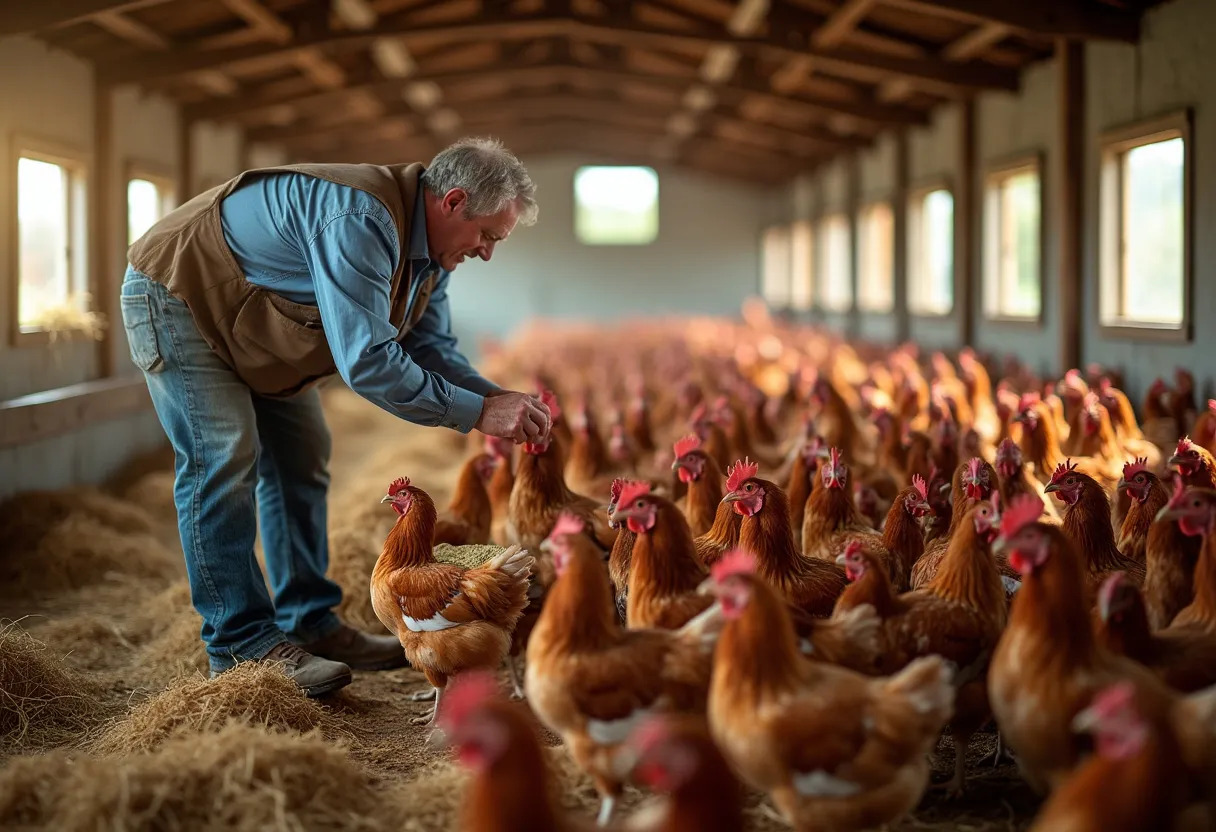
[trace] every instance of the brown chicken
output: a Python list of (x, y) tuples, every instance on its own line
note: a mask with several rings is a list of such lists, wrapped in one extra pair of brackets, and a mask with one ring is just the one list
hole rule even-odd
[(1194, 590), (1193, 601), (1178, 612), (1170, 626), (1194, 628), (1216, 636), (1216, 489), (1189, 487), (1173, 496), (1160, 516), (1162, 520), (1175, 522), (1186, 536), (1201, 538), (1202, 546), (1194, 571)]
[(505, 702), (499, 695), (494, 677), (488, 673), (472, 671), (454, 680), (436, 721), (446, 741), (472, 775), (460, 802), (459, 825), (460, 832), (591, 832), (595, 827), (592, 823), (570, 818), (556, 806), (551, 794), (552, 778), (534, 722), (522, 704)]
[(490, 543), (493, 510), (487, 487), (501, 461), (489, 453), (479, 453), (470, 458), (461, 469), (452, 498), (447, 510), (439, 516), (435, 528), (434, 544), (446, 543), (456, 546)]
[(1182, 817), (1187, 806), (1186, 769), (1179, 744), (1169, 721), (1138, 704), (1135, 684), (1117, 681), (1096, 691), (1088, 705), (1073, 717), (1068, 728), (1077, 735), (1091, 735), (1094, 754), (1068, 776), (1041, 809), (1029, 832), (1142, 832), (1149, 829), (1165, 832), (1198, 832), (1211, 826), (1192, 825)]
[(688, 435), (675, 443), (673, 449), (675, 460), (672, 466), (680, 481), (687, 485), (687, 491), (683, 503), (683, 510), (693, 535), (698, 536), (705, 534), (712, 528), (717, 510), (721, 501), (723, 476), (713, 461), (701, 448), (701, 440), (695, 435)]
[(817, 475), (820, 465), (829, 457), (829, 452), (819, 436), (813, 436), (801, 444), (792, 460), (788, 481), (787, 492), (791, 513), (791, 527), (801, 532), (804, 523), (806, 504), (819, 479)]
[(1146, 458), (1138, 458), (1123, 467), (1122, 476), (1117, 485), (1117, 490), (1128, 495), (1129, 508), (1121, 526), (1117, 542), (1118, 550), (1132, 560), (1145, 562), (1149, 535), (1152, 524), (1158, 513), (1167, 504), (1169, 497), (1168, 492), (1157, 476), (1149, 469)]
[(1045, 489), (1049, 493), (1053, 494), (1065, 504), (1062, 531), (1083, 559), (1087, 573), (1087, 598), (1095, 599), (1098, 586), (1112, 571), (1123, 571), (1139, 586), (1144, 584), (1145, 563), (1127, 557), (1118, 550), (1111, 524), (1110, 503), (1105, 492), (1093, 478), (1081, 472), (1069, 461), (1059, 465)]
[(1184, 752), (1191, 777), (1200, 783), (1212, 767), (1213, 719), (1216, 697), (1211, 691), (1179, 697), (1144, 666), (1101, 648), (1096, 642), (1085, 601), (1085, 562), (1060, 529), (1037, 521), (1041, 507), (1033, 498), (1021, 497), (1004, 512), (997, 544), (1022, 576), (1022, 586), (1014, 598), (1007, 627), (995, 651), (989, 674), (989, 697), (1003, 739), (1017, 757), (1021, 774), (1041, 793), (1060, 785), (1082, 757), (1085, 746), (1071, 732), (1070, 723), (1098, 689), (1120, 680), (1129, 680), (1159, 708), (1172, 710), (1171, 719), (1185, 742)]
[[(1155, 630), (1164, 628), (1172, 623), (1179, 611), (1191, 603), (1195, 593), (1194, 586), (1195, 572), (1203, 542), (1202, 537), (1186, 535), (1175, 521), (1162, 517), (1161, 513), (1170, 499), (1163, 484), (1158, 481), (1157, 487), (1161, 493), (1157, 498), (1163, 503), (1150, 517), (1145, 544), (1145, 579), (1143, 589), (1150, 627)], [(1184, 498), (1185, 487), (1181, 475), (1174, 473), (1174, 498), (1180, 501)], [(1134, 517), (1139, 525), (1144, 519), (1138, 514), (1144, 507), (1133, 505), (1128, 517)], [(1149, 472), (1145, 478), (1150, 484), (1154, 478)]]
[(614, 522), (625, 523), (627, 529), (636, 536), (629, 570), (626, 624), (630, 629), (677, 629), (712, 605), (712, 599), (697, 590), (708, 574), (697, 558), (692, 534), (682, 513), (672, 502), (651, 493), (647, 483), (629, 482), (624, 485), (613, 515)]
[(681, 715), (664, 715), (651, 718), (634, 730), (619, 755), (632, 764), (631, 777), (654, 791), (665, 793), (668, 797), (639, 810), (628, 821), (629, 832), (741, 832), (744, 828), (742, 787), (709, 735), (704, 718)]
[(730, 458), (730, 447), (729, 442), (722, 428), (713, 418), (707, 405), (702, 403), (693, 410), (690, 421), (692, 431), (703, 443), (703, 450), (717, 465), (718, 469), (724, 469), (728, 466)]
[(1024, 459), (1031, 465), (1034, 476), (1045, 486), (1056, 468), (1065, 458), (1060, 444), (1059, 431), (1055, 418), (1048, 406), (1037, 393), (1027, 393), (1020, 398), (1017, 411), (1012, 418), (1012, 422), (1021, 426), (1019, 444)]
[(607, 823), (624, 784), (613, 756), (636, 725), (654, 713), (674, 711), (696, 713), (705, 709), (714, 640), (721, 624), (721, 611), (717, 604), (678, 630), (623, 630), (615, 620), (608, 577), (596, 547), (582, 530), (583, 520), (567, 512), (543, 545), (550, 551), (557, 574), (528, 645), (525, 690), (537, 718), (561, 737), (577, 765), (591, 776), (602, 799), (600, 822)]
[(820, 465), (819, 474), (823, 487), (813, 489), (807, 504), (801, 534), (802, 551), (807, 558), (834, 563), (850, 541), (857, 540), (882, 556), (896, 586), (904, 584), (908, 578), (902, 573), (903, 561), (893, 557), (883, 544), (882, 536), (861, 518), (848, 490), (849, 470), (838, 448), (831, 447), (828, 460)]
[(728, 493), (722, 498), (742, 518), (738, 543), (740, 547), (756, 556), (759, 576), (774, 586), (792, 606), (814, 617), (829, 617), (837, 599), (847, 583), (843, 570), (834, 561), (804, 557), (795, 542), (789, 519), (789, 506), (784, 492), (774, 483), (758, 478), (758, 465), (742, 459), (731, 469), (727, 484)]
[(695, 539), (694, 543), (699, 561), (707, 568), (715, 562), (727, 551), (738, 545), (743, 517), (735, 511), (733, 505), (727, 502), (720, 502), (715, 513), (714, 523), (709, 531)]
[(910, 584), (913, 589), (923, 588), (933, 580), (946, 554), (951, 540), (962, 524), (968, 512), (982, 501), (989, 500), (997, 487), (997, 475), (992, 466), (979, 457), (973, 457), (955, 468), (950, 490), (952, 501), (948, 531), (926, 543), (924, 554), (914, 565), (910, 575)]
[(927, 485), (924, 479), (916, 476), (912, 485), (901, 492), (891, 506), (883, 526), (883, 544), (894, 560), (901, 564), (900, 568), (893, 571), (904, 576), (904, 584), (895, 586), (896, 592), (908, 591), (912, 567), (924, 552), (924, 536), (921, 521), (932, 513), (932, 508), (928, 501)]
[(487, 491), (492, 510), (491, 533), (491, 541), (497, 545), (508, 545), (506, 538), (506, 530), (509, 517), (509, 505), (515, 477), (514, 468), (515, 445), (509, 441), (492, 437), (486, 437), (485, 444), (486, 452), (494, 456), (498, 462), (487, 486)]
[(917, 805), (929, 782), (928, 754), (952, 711), (954, 692), (947, 663), (936, 657), (916, 660), (896, 676), (873, 678), (830, 664), (804, 659), (798, 651), (793, 627), (779, 591), (756, 573), (757, 561), (749, 555), (737, 551), (723, 558), (713, 569), (713, 585), (727, 620), (717, 645), (708, 708), (710, 731), (726, 758), (748, 785), (769, 795), (788, 824), (799, 830), (834, 832), (868, 829), (897, 821)]
[(1186, 436), (1179, 440), (1174, 453), (1168, 461), (1169, 465), (1181, 474), (1185, 485), (1195, 487), (1216, 489), (1216, 460), (1211, 452), (1195, 444)]
[(527, 602), (528, 580), (534, 561), (527, 551), (513, 545), (479, 567), (467, 569), (455, 565), (438, 563), (433, 556), (433, 540), (437, 516), (434, 504), (427, 493), (403, 478), (393, 481), (383, 502), (390, 502), (398, 518), (388, 536), (371, 576), (372, 607), (381, 623), (397, 635), (412, 666), (421, 670), (434, 688), (436, 707), (429, 716), (413, 720), (415, 724), (433, 721), (448, 678), (466, 670), (498, 668), (509, 650), (512, 632)]
[(837, 603), (836, 614), (863, 604), (873, 604), (883, 622), (880, 638), (880, 673), (893, 673), (920, 656), (939, 655), (959, 670), (955, 681), (959, 688), (950, 728), (955, 750), (955, 774), (945, 788), (949, 797), (963, 793), (965, 781), (965, 758), (970, 739), (992, 716), (986, 693), (986, 672), (991, 655), (1006, 623), (1006, 588), (990, 548), (1000, 520), (994, 505), (982, 500), (969, 511), (950, 543), (936, 577), (923, 589), (896, 596), (873, 556), (854, 545), (840, 558), (852, 583)]
[(1154, 632), (1150, 630), (1145, 603), (1139, 589), (1120, 572), (1115, 572), (1105, 581), (1099, 591), (1098, 600), (1100, 623), (1097, 633), (1099, 643), (1114, 654), (1128, 657), (1152, 669), (1170, 687), (1183, 692), (1197, 691), (1216, 683), (1216, 633), (1207, 632), (1202, 628), (1183, 625), (1169, 627)]
[(1014, 497), (1020, 494), (1029, 494), (1039, 497), (1045, 507), (1045, 516), (1052, 520), (1059, 521), (1059, 515), (1048, 499), (1044, 490), (1044, 484), (1038, 481), (1031, 473), (1023, 458), (1021, 448), (1011, 438), (1004, 438), (997, 447), (994, 462), (994, 468), (997, 474), (1001, 504), (1008, 505)]

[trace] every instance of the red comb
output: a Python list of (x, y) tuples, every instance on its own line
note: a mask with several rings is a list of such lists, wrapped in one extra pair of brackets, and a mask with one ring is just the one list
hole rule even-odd
[(1059, 479), (1071, 472), (1076, 470), (1077, 465), (1069, 460), (1058, 464), (1051, 477), (1050, 482), (1055, 483)]
[(711, 575), (715, 582), (720, 583), (733, 575), (742, 574), (753, 574), (756, 569), (755, 556), (742, 549), (736, 548), (727, 552), (711, 566)]
[(698, 423), (704, 421), (707, 410), (706, 404), (702, 403), (696, 406), (692, 412), (690, 418), (693, 423)]
[(922, 500), (928, 501), (928, 489), (927, 484), (924, 478), (918, 474), (913, 476), (913, 485), (921, 496)]
[(1124, 480), (1130, 480), (1138, 473), (1142, 471), (1147, 471), (1147, 457), (1139, 457), (1130, 462), (1125, 464), (1122, 470)]
[(859, 553), (862, 549), (862, 544), (860, 540), (854, 539), (849, 541), (846, 545), (843, 553), (846, 558)]
[(757, 463), (752, 463), (748, 458), (737, 461), (728, 471), (727, 487), (728, 491), (736, 491), (747, 480), (757, 476), (759, 467)]
[(1010, 502), (1010, 505), (1001, 517), (1000, 529), (1002, 537), (1008, 539), (1014, 536), (1025, 526), (1038, 520), (1043, 510), (1043, 503), (1037, 494), (1024, 494), (1016, 495)]
[(839, 466), (841, 459), (841, 453), (839, 449), (835, 447), (832, 447), (829, 453), (831, 466), (834, 468)]
[(690, 434), (677, 441), (674, 445), (674, 453), (676, 458), (680, 458), (692, 451), (700, 448), (702, 443), (700, 438), (694, 434)]
[(1015, 452), (1020, 451), (1019, 445), (1010, 438), (1007, 437), (1002, 440), (997, 450), (997, 454), (1003, 456), (1012, 456)]
[(1207, 403), (1207, 407), (1210, 412), (1216, 413), (1216, 399), (1209, 399)]
[(1124, 680), (1112, 684), (1096, 693), (1088, 709), (1104, 717), (1113, 717), (1134, 708), (1136, 690), (1133, 681)]
[(635, 500), (650, 493), (651, 486), (648, 482), (628, 480), (623, 483), (619, 497), (618, 505), (623, 506), (630, 504)]
[(1025, 411), (1031, 408), (1036, 404), (1041, 401), (1041, 397), (1037, 390), (1023, 394), (1019, 399), (1018, 407), (1019, 411)]
[(445, 690), (442, 700), (442, 705), (437, 720), (450, 727), (458, 726), (485, 704), (495, 699), (499, 691), (496, 679), (491, 672), (483, 670), (471, 670), (460, 674), (454, 678)]
[(1190, 436), (1185, 436), (1179, 440), (1177, 444), (1175, 453), (1178, 454), (1190, 452), (1193, 448), (1193, 444), (1189, 437)]
[(551, 391), (547, 389), (541, 392), (540, 398), (542, 403), (546, 405), (549, 409), (552, 420), (555, 421), (561, 417), (561, 410), (558, 404), (556, 395)]
[(983, 462), (980, 457), (976, 456), (971, 458), (968, 462), (968, 475), (974, 479), (979, 479), (980, 476), (981, 466)]
[(389, 496), (395, 496), (406, 490), (411, 485), (409, 478), (405, 477), (399, 477), (393, 481), (390, 485), (388, 492)]
[(624, 481), (622, 478), (615, 478), (610, 487), (611, 502), (615, 504), (619, 503), (620, 494), (623, 487)]
[(552, 530), (549, 535), (550, 539), (569, 534), (580, 534), (584, 529), (584, 521), (580, 518), (568, 511), (563, 511), (559, 516)]

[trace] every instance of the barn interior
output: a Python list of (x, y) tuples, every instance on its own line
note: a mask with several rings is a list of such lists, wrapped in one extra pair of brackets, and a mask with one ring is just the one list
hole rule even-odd
[[(672, 476), (672, 444), (709, 418), (683, 395), (732, 399), (751, 437), (728, 432), (727, 465), (748, 450), (784, 489), (791, 462), (816, 431), (834, 445), (845, 420), (857, 470), (882, 469), (897, 444), (890, 483), (911, 487), (906, 441), (883, 420), (907, 404), (904, 426), (938, 443), (938, 425), (955, 423), (951, 462), (977, 455), (995, 466), (1000, 440), (1018, 442), (1051, 514), (1066, 514), (1028, 450), (1027, 396), (1058, 406), (1065, 454), (1104, 464), (1116, 540), (1129, 507), (1114, 481), (1143, 453), (1168, 495), (1171, 469), (1195, 488), (1179, 440), (1216, 453), (1216, 196), (1216, 58), (1216, 4), (1206, 0), (49, 0), (0, 3), (0, 581), (0, 828), (45, 829), (446, 829), (459, 827), (471, 775), (411, 720), (427, 708), (408, 697), (430, 686), (416, 669), (366, 674), (330, 700), (307, 700), (282, 676), (245, 669), (209, 682), (198, 617), (191, 605), (174, 501), (174, 457), (124, 332), (119, 296), (130, 245), (171, 210), (249, 170), (301, 163), (424, 163), (461, 136), (494, 136), (522, 160), (536, 185), (539, 221), (452, 274), (452, 334), (486, 377), (527, 392), (555, 389), (567, 424), (577, 414), (602, 436), (597, 461), (573, 489), (606, 504), (616, 476), (662, 479), (658, 492), (683, 500), (688, 483)], [(387, 484), (404, 475), (446, 507), (482, 437), (407, 424), (331, 379), (321, 389), (333, 441), (329, 518), (330, 576), (344, 589), (343, 620), (385, 633), (367, 598), (373, 566), (397, 517), (381, 503)], [(1048, 804), (997, 745), (999, 715), (971, 738), (962, 795), (940, 793), (956, 768), (949, 730), (936, 745), (929, 789), (886, 829), (1029, 830)], [(539, 726), (559, 811), (593, 823), (601, 795), (552, 730)], [(760, 789), (746, 790), (740, 829), (788, 829)], [(615, 459), (612, 441), (644, 398), (649, 446)], [(878, 488), (878, 508), (854, 505), (880, 531), (895, 496)], [(630, 815), (653, 791), (629, 785), (617, 813)], [(925, 467), (925, 478), (949, 490), (952, 468)], [(1215, 657), (1216, 613), (1198, 627)], [(1196, 568), (1195, 604), (1215, 573)]]

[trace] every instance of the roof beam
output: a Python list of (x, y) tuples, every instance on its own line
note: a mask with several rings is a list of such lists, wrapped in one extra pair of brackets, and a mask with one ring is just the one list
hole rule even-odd
[(849, 37), (863, 18), (876, 4), (878, 0), (845, 0), (839, 8), (814, 30), (811, 40), (812, 44), (819, 48), (831, 48), (837, 46)]
[(1050, 36), (1080, 39), (1102, 39), (1135, 42), (1139, 39), (1140, 27), (1138, 16), (1134, 13), (1092, 3), (1081, 3), (1074, 0), (886, 0), (911, 10), (970, 21), (1002, 23), (1026, 31)]
[(948, 45), (942, 50), (941, 54), (944, 59), (952, 61), (961, 61), (975, 58), (987, 49), (1009, 36), (1014, 31), (1012, 26), (1001, 23), (986, 23), (976, 28), (971, 32), (959, 38)]
[(1017, 89), (1018, 73), (1013, 69), (982, 64), (952, 63), (936, 58), (906, 58), (851, 49), (821, 49), (800, 43), (800, 33), (791, 32), (739, 37), (722, 28), (673, 29), (646, 25), (633, 21), (552, 15), (541, 13), (464, 23), (419, 24), (401, 16), (385, 19), (372, 29), (299, 35), (292, 43), (273, 46), (255, 45), (219, 50), (184, 49), (169, 55), (144, 57), (113, 63), (103, 69), (103, 79), (110, 83), (145, 82), (149, 79), (162, 80), (189, 73), (311, 48), (364, 44), (381, 36), (399, 36), (407, 45), (417, 40), (467, 42), (489, 39), (512, 40), (560, 36), (579, 37), (598, 42), (657, 45), (661, 48), (676, 42), (705, 46), (726, 45), (750, 52), (773, 52), (788, 56), (808, 55), (827, 68), (909, 77), (921, 84), (943, 90), (945, 95), (984, 89)]
[(164, 0), (61, 0), (57, 2), (26, 0), (0, 3), (0, 36), (29, 33), (52, 27), (78, 23), (102, 12), (118, 12), (155, 4)]
[(92, 22), (114, 35), (127, 41), (151, 50), (163, 51), (169, 49), (172, 45), (168, 39), (151, 28), (116, 11), (106, 11), (98, 14), (92, 18)]

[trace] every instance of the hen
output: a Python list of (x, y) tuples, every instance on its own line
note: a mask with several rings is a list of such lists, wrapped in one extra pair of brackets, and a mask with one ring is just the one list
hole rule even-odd
[(910, 576), (910, 584), (913, 589), (922, 588), (933, 580), (953, 538), (970, 509), (982, 501), (990, 499), (997, 486), (997, 475), (992, 466), (979, 457), (973, 457), (955, 469), (950, 490), (952, 501), (949, 527), (945, 535), (934, 538), (926, 544), (924, 553), (913, 566)]
[(1176, 614), (1170, 626), (1194, 628), (1216, 636), (1216, 489), (1190, 487), (1176, 492), (1160, 515), (1162, 520), (1176, 522), (1184, 535), (1201, 538), (1202, 544), (1194, 572), (1194, 600)]
[(449, 507), (436, 521), (434, 544), (445, 543), (456, 546), (475, 544), (485, 544), (490, 542), (493, 509), (487, 487), (498, 467), (502, 462), (489, 453), (480, 453), (473, 456), (462, 466)]
[(954, 692), (948, 667), (940, 658), (919, 659), (895, 676), (874, 679), (834, 665), (807, 660), (799, 654), (790, 617), (779, 593), (755, 571), (756, 561), (737, 551), (723, 558), (713, 569), (713, 587), (727, 619), (716, 649), (708, 707), (710, 732), (734, 769), (752, 787), (769, 794), (785, 820), (797, 829), (833, 832), (868, 829), (898, 820), (917, 805), (928, 784), (929, 770), (927, 755), (952, 711)]
[(713, 646), (722, 618), (717, 604), (678, 630), (624, 630), (616, 623), (608, 577), (598, 550), (582, 530), (583, 523), (576, 515), (564, 514), (543, 546), (551, 552), (557, 575), (528, 644), (525, 688), (530, 703), (541, 722), (561, 737), (577, 765), (591, 776), (602, 799), (600, 822), (607, 823), (624, 782), (613, 760), (614, 753), (636, 725), (654, 713), (673, 711), (697, 713), (705, 708)]
[(1021, 449), (1011, 438), (1004, 438), (998, 446), (995, 453), (994, 468), (997, 474), (1000, 499), (1007, 506), (1018, 494), (1027, 494), (1039, 497), (1044, 505), (1045, 514), (1049, 519), (1059, 521), (1059, 515), (1046, 496), (1043, 483), (1034, 477), (1024, 461)]
[(1137, 585), (1144, 584), (1145, 564), (1122, 555), (1117, 546), (1112, 528), (1110, 502), (1105, 492), (1093, 478), (1079, 471), (1069, 460), (1059, 465), (1045, 489), (1047, 493), (1055, 494), (1065, 505), (1062, 530), (1067, 539), (1081, 555), (1087, 571), (1087, 598), (1095, 598), (1098, 586), (1110, 572), (1120, 570), (1126, 572)]
[(801, 532), (802, 551), (807, 558), (834, 563), (850, 541), (857, 540), (882, 556), (896, 585), (903, 585), (908, 580), (903, 571), (903, 561), (893, 557), (883, 544), (882, 536), (862, 520), (848, 490), (849, 468), (842, 460), (840, 450), (834, 447), (829, 450), (829, 459), (821, 465), (819, 472), (823, 487), (813, 489), (807, 504)]
[(716, 512), (721, 501), (723, 477), (713, 460), (701, 448), (701, 440), (695, 435), (689, 435), (676, 442), (673, 449), (675, 458), (672, 468), (681, 482), (688, 486), (683, 505), (683, 510), (693, 536), (704, 535), (713, 527)]
[(437, 513), (428, 494), (401, 477), (393, 482), (382, 502), (389, 502), (398, 517), (386, 540), (371, 577), (371, 601), (377, 617), (390, 632), (396, 633), (412, 666), (421, 670), (435, 690), (436, 707), (428, 717), (414, 719), (415, 724), (433, 721), (447, 680), (461, 671), (499, 667), (509, 650), (512, 632), (527, 603), (528, 580), (534, 561), (527, 551), (513, 545), (479, 567), (467, 569), (437, 562), (432, 552)]
[(924, 552), (924, 533), (920, 522), (933, 512), (928, 500), (927, 484), (923, 478), (915, 475), (913, 484), (898, 494), (889, 511), (883, 526), (883, 544), (894, 560), (900, 563), (901, 567), (892, 571), (904, 576), (904, 582), (894, 587), (899, 592), (909, 589), (908, 580), (914, 565)]
[(511, 441), (486, 436), (485, 444), (486, 452), (492, 455), (498, 462), (487, 486), (487, 491), (492, 510), (491, 533), (490, 541), (497, 545), (508, 545), (506, 529), (508, 524), (510, 496), (514, 485), (514, 450), (516, 446)]

